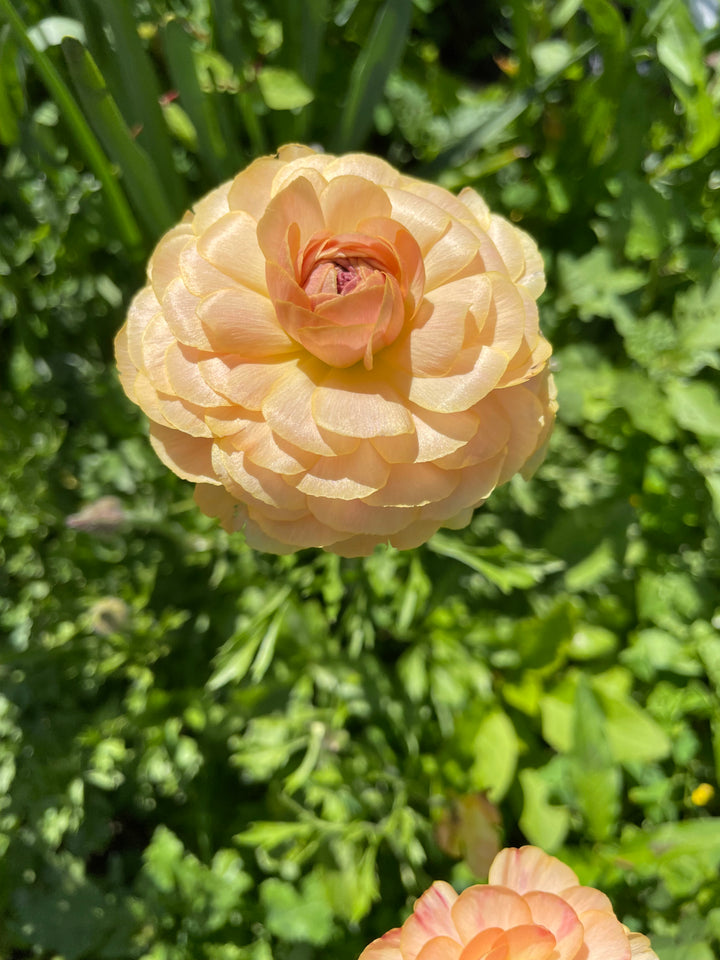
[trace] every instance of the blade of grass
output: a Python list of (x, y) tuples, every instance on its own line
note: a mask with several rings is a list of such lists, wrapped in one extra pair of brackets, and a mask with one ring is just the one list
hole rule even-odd
[(388, 77), (399, 61), (405, 46), (410, 26), (412, 7), (412, 0), (386, 0), (376, 16), (370, 36), (354, 63), (351, 74), (348, 97), (342, 109), (340, 125), (334, 146), (338, 153), (361, 146), (371, 128), (373, 120), (373, 110), (382, 97)]
[(19, 83), (15, 61), (13, 44), (10, 43), (8, 32), (9, 28), (5, 27), (0, 33), (0, 142), (4, 146), (10, 146), (17, 142), (19, 135), (18, 119), (13, 101), (12, 90)]
[[(315, 93), (316, 89), (329, 14), (329, 0), (307, 0), (301, 5), (294, 0), (286, 0), (283, 9), (283, 21), (285, 25), (283, 51), (288, 50), (288, 58), (287, 65), (296, 71), (306, 85)], [(305, 140), (311, 123), (314, 106), (314, 100), (293, 117), (293, 139), (301, 142)]]
[(216, 108), (217, 95), (206, 93), (200, 88), (192, 45), (192, 39), (179, 20), (173, 19), (165, 25), (162, 32), (162, 39), (172, 82), (179, 95), (179, 104), (186, 111), (196, 130), (198, 143), (198, 152), (205, 168), (215, 180), (224, 180), (233, 173), (225, 139), (222, 134), (220, 122)]
[(46, 54), (36, 49), (28, 37), (24, 22), (11, 5), (10, 0), (0, 0), (0, 11), (8, 21), (20, 44), (29, 56), (48, 91), (56, 103), (90, 168), (102, 185), (105, 198), (119, 237), (129, 250), (137, 253), (142, 247), (142, 234), (109, 162), (68, 87)]
[(147, 228), (149, 236), (154, 239), (158, 233), (170, 227), (176, 219), (172, 205), (168, 198), (163, 184), (146, 153), (135, 141), (106, 85), (102, 76), (90, 53), (75, 38), (65, 37), (62, 42), (62, 49), (79, 98), (87, 115), (92, 118), (92, 124), (107, 153), (120, 168), (130, 196), (141, 219)]
[(125, 119), (131, 129), (139, 128), (138, 143), (146, 149), (157, 174), (165, 185), (177, 216), (186, 208), (187, 200), (184, 185), (175, 168), (172, 153), (172, 143), (160, 107), (161, 88), (151, 61), (141, 42), (132, 10), (132, 4), (110, 0), (94, 0), (114, 38), (115, 52), (119, 62), (119, 72), (124, 81), (125, 90), (131, 103), (132, 115), (126, 115)]
[[(217, 48), (233, 66), (242, 84), (245, 80), (243, 68), (249, 59), (248, 50), (248, 39), (244, 34), (242, 23), (236, 12), (233, 0), (209, 0), (214, 42)], [(242, 119), (242, 131), (249, 142), (250, 152), (254, 157), (267, 153), (267, 143), (252, 102), (252, 94), (242, 88), (233, 99)]]

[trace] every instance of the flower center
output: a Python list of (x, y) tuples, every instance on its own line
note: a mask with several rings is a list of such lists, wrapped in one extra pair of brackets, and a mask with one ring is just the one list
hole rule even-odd
[(320, 261), (313, 266), (307, 279), (304, 284), (305, 291), (310, 295), (318, 294), (343, 295), (353, 292), (362, 282), (367, 280), (374, 274), (379, 274), (378, 279), (383, 279), (384, 273), (373, 264), (364, 259), (355, 257)]

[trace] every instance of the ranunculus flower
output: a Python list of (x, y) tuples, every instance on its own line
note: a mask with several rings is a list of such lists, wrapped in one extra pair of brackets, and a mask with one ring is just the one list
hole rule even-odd
[(598, 890), (580, 885), (576, 874), (559, 860), (531, 845), (519, 849), (509, 848), (501, 851), (491, 865), (487, 884), (471, 886), (458, 895), (450, 885), (441, 881), (435, 883), (416, 901), (413, 913), (400, 928), (393, 929), (369, 945), (361, 955), (360, 960), (658, 960), (646, 936), (629, 931), (616, 917), (608, 898)]
[(196, 502), (229, 530), (243, 529), (251, 546), (280, 553), (317, 545), (347, 556), (367, 555), (381, 541), (403, 549), (421, 544), (441, 526), (462, 527), (494, 488), (520, 470), (527, 475), (539, 462), (553, 422), (556, 397), (547, 364), (551, 349), (539, 330), (535, 299), (545, 287), (542, 261), (529, 235), (490, 211), (476, 191), (464, 189), (457, 198), (444, 189), (401, 174), (381, 159), (359, 154), (334, 157), (300, 146), (285, 146), (276, 157), (263, 157), (200, 201), (158, 244), (148, 266), (148, 283), (135, 298), (115, 344), (123, 387), (151, 420), (151, 440), (160, 458), (177, 474), (196, 483)]

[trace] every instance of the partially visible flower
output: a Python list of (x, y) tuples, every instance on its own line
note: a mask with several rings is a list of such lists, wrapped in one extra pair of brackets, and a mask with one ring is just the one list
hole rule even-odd
[(487, 885), (473, 885), (458, 895), (450, 885), (441, 881), (434, 883), (416, 902), (413, 913), (400, 928), (393, 929), (366, 947), (359, 960), (658, 960), (646, 936), (631, 932), (616, 918), (609, 899), (598, 890), (580, 885), (576, 874), (559, 860), (532, 846), (502, 849), (491, 866)]
[(555, 415), (555, 390), (547, 367), (551, 348), (539, 331), (536, 299), (544, 288), (543, 264), (535, 244), (525, 232), (490, 211), (482, 198), (469, 187), (456, 197), (441, 188), (401, 174), (384, 161), (361, 153), (335, 157), (293, 144), (259, 160), (202, 199), (159, 243), (148, 265), (148, 283), (135, 298), (115, 344), (122, 385), (151, 420), (151, 439), (158, 456), (181, 477), (195, 482), (197, 504), (229, 530), (243, 529), (251, 546), (280, 554), (315, 545), (348, 556), (366, 555), (384, 541), (404, 550), (424, 542), (441, 526), (462, 527), (495, 487), (519, 472), (528, 475), (541, 460)]
[(103, 535), (113, 533), (122, 527), (127, 517), (121, 501), (116, 496), (106, 495), (83, 507), (76, 513), (66, 516), (66, 526), (85, 532)]

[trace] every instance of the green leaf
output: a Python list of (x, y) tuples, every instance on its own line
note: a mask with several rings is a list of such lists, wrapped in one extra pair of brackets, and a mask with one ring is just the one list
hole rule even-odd
[(514, 779), (519, 750), (518, 738), (511, 720), (502, 710), (495, 710), (484, 717), (477, 729), (474, 745), (475, 760), (470, 771), (470, 779), (474, 789), (487, 791), (489, 799), (494, 803), (498, 803), (506, 794)]
[(619, 770), (614, 764), (609, 743), (609, 735), (604, 714), (588, 683), (581, 677), (578, 683), (573, 708), (573, 745), (570, 754), (569, 771), (579, 805), (591, 836), (599, 840), (606, 838), (615, 828), (620, 810), (621, 775)]
[(270, 931), (283, 940), (293, 942), (306, 942), (318, 946), (323, 946), (330, 940), (333, 930), (333, 914), (321, 876), (314, 873), (304, 879), (300, 891), (290, 884), (278, 879), (272, 878), (264, 881), (260, 886), (260, 900), (266, 911), (265, 923)]
[(667, 385), (670, 412), (678, 424), (685, 429), (704, 437), (720, 438), (720, 393), (711, 384), (702, 382), (689, 383), (675, 381)]
[(266, 66), (258, 71), (256, 79), (264, 101), (271, 110), (295, 110), (303, 107), (312, 102), (314, 94), (295, 71), (278, 67)]
[(618, 763), (649, 763), (666, 758), (671, 750), (670, 740), (664, 730), (636, 703), (629, 697), (617, 698), (600, 693), (599, 697), (606, 719), (606, 735), (612, 757)]
[(530, 843), (536, 844), (549, 853), (557, 851), (564, 841), (570, 826), (570, 812), (565, 806), (552, 804), (549, 799), (552, 787), (546, 768), (539, 770), (527, 768), (519, 772), (519, 778), (523, 793), (523, 807), (519, 822), (519, 826)]

